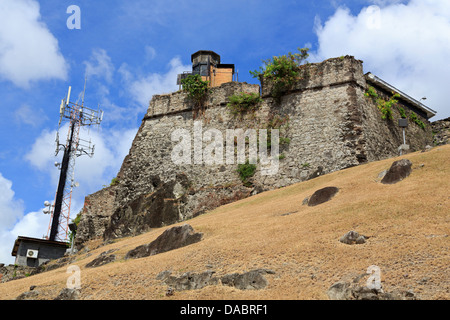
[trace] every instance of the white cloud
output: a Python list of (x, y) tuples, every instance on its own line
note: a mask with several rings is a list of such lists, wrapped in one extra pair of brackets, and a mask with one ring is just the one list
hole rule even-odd
[(22, 123), (33, 127), (38, 127), (46, 121), (48, 120), (48, 118), (42, 109), (39, 109), (33, 108), (26, 104), (22, 104), (14, 113), (15, 119), (18, 123)]
[[(56, 149), (55, 139), (56, 137), (56, 130), (51, 131), (44, 129), (34, 143), (29, 153), (25, 155), (25, 159), (29, 161), (32, 165), (38, 168), (39, 170), (44, 171), (50, 164), (55, 162), (54, 154)], [(60, 141), (64, 142), (64, 136), (62, 133), (63, 130), (60, 130)], [(53, 161), (49, 160), (53, 158)]]
[(86, 68), (86, 73), (87, 77), (94, 76), (101, 78), (105, 80), (109, 83), (111, 83), (113, 78), (114, 70), (115, 69), (111, 59), (107, 53), (104, 49), (94, 49), (91, 56), (89, 61), (84, 61)]
[(450, 59), (450, 2), (435, 0), (411, 0), (407, 5), (394, 1), (374, 1), (382, 6), (370, 6), (362, 9), (358, 15), (353, 15), (346, 7), (340, 7), (323, 25), (318, 18), (315, 23), (318, 39), (318, 47), (316, 52), (311, 52), (309, 61), (313, 62), (348, 54), (364, 61), (365, 72), (372, 72), (399, 89), (418, 99), (426, 95), (428, 106), (438, 112), (434, 120), (450, 116), (450, 108), (447, 102), (447, 88), (450, 81)]
[(42, 239), (43, 237), (47, 235), (48, 228), (50, 221), (50, 216), (43, 213), (44, 208), (42, 208), (35, 212), (31, 212), (24, 215), (22, 219), (18, 222), (10, 232), (11, 236), (17, 239), (17, 236), (22, 236), (38, 238)]
[(24, 208), (23, 201), (14, 197), (14, 192), (12, 188), (12, 182), (4, 177), (0, 174), (0, 263), (10, 264), (14, 262), (14, 257), (11, 256), (11, 253), (15, 239), (20, 235), (22, 236), (35, 237), (41, 238), (46, 232), (49, 221), (49, 217), (44, 215), (42, 211), (29, 213), (24, 216)]
[(14, 195), (16, 195), (12, 189), (12, 182), (4, 177), (0, 172), (0, 226), (3, 226), (3, 228), (11, 228), (15, 224), (18, 219), (20, 219), (23, 213), (23, 204), (21, 200), (15, 199)]
[(64, 58), (60, 52), (57, 39), (52, 35), (46, 26), (41, 20), (38, 2), (33, 0), (2, 0), (0, 4), (0, 77), (10, 81), (16, 85), (22, 87), (28, 87), (31, 81), (53, 79), (55, 78), (65, 80), (67, 77), (68, 67)]
[(46, 236), (50, 220), (50, 216), (42, 213), (43, 207), (41, 210), (23, 215), (19, 221), (15, 225), (12, 229), (8, 229), (3, 226), (0, 226), (0, 263), (10, 264), (14, 264), (15, 257), (11, 256), (11, 252), (13, 248), (14, 242), (18, 236), (32, 237), (41, 239)]
[[(11, 254), (15, 240), (20, 236), (32, 237), (41, 239), (47, 235), (51, 216), (43, 213), (44, 207), (32, 212), (24, 213), (24, 208), (23, 201), (14, 197), (13, 185), (11, 181), (3, 177), (0, 172), (0, 263), (13, 264), (15, 259)], [(72, 220), (82, 207), (83, 202), (73, 199), (71, 206), (72, 209), (71, 218)], [(53, 199), (48, 199), (52, 201)]]
[(185, 71), (189, 71), (192, 69), (191, 65), (183, 65), (179, 57), (175, 57), (169, 62), (168, 66), (169, 70), (164, 74), (156, 73), (152, 73), (142, 76), (134, 77), (132, 72), (129, 71), (127, 65), (122, 65), (119, 70), (133, 99), (142, 106), (143, 111), (147, 110), (149, 102), (153, 95), (168, 93), (178, 90), (178, 87), (176, 83), (177, 75)]
[(146, 45), (145, 48), (145, 58), (146, 62), (148, 62), (152, 60), (156, 57), (156, 51), (153, 47)]
[[(85, 155), (76, 158), (75, 163), (75, 181), (81, 185), (74, 190), (74, 195), (79, 196), (78, 201), (82, 202), (85, 196), (102, 188), (103, 185), (109, 184), (112, 178), (116, 176), (125, 156), (128, 154), (132, 142), (137, 132), (137, 128), (125, 129), (117, 129), (99, 130), (92, 128), (88, 131), (84, 126), (80, 131), (80, 138), (86, 140), (90, 140), (95, 147), (94, 154), (92, 157)], [(43, 130), (34, 143), (30, 151), (25, 158), (31, 165), (50, 176), (50, 182), (56, 191), (57, 184), (59, 177), (59, 170), (55, 168), (54, 162), (60, 162), (64, 151), (60, 151), (57, 157), (54, 156), (56, 130), (53, 131)], [(65, 144), (69, 125), (65, 124), (60, 130), (60, 142)]]

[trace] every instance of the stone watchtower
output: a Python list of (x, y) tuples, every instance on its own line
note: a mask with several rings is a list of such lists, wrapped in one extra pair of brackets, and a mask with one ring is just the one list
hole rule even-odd
[(221, 85), (225, 83), (234, 81), (234, 77), (238, 75), (235, 72), (235, 64), (221, 64), (220, 55), (219, 55), (213, 51), (205, 50), (201, 50), (191, 55), (192, 68), (192, 72), (187, 72), (178, 75), (177, 82), (178, 85), (181, 85), (181, 79), (185, 78), (188, 75), (193, 74), (197, 74), (201, 75), (203, 81), (209, 81), (210, 87), (216, 87)]

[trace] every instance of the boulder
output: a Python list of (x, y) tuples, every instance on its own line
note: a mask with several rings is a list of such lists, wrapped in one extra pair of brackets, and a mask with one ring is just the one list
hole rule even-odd
[(156, 239), (152, 242), (148, 244), (139, 246), (134, 249), (129, 251), (125, 256), (125, 259), (145, 257), (165, 252), (193, 244), (200, 241), (204, 235), (201, 233), (194, 233), (192, 226), (185, 224), (181, 226), (176, 226), (166, 230)]
[(28, 291), (21, 294), (17, 297), (16, 298), (15, 300), (37, 300), (39, 295), (39, 291), (37, 290), (31, 290), (33, 291)]
[(54, 300), (79, 300), (80, 293), (81, 293), (79, 289), (69, 288), (65, 288), (61, 290), (59, 294)]
[(354, 244), (362, 244), (366, 242), (367, 237), (363, 235), (360, 235), (358, 232), (354, 231), (350, 231), (345, 234), (345, 235), (341, 237), (339, 241), (343, 243), (351, 245)]
[(116, 249), (114, 249), (102, 253), (93, 260), (87, 264), (86, 265), (87, 268), (92, 268), (101, 266), (112, 262), (116, 260), (116, 256), (113, 254), (108, 254), (114, 251), (116, 251)]
[[(177, 291), (201, 289), (210, 285), (219, 285), (219, 278), (215, 276), (215, 271), (210, 270), (200, 273), (195, 273), (187, 272), (179, 276), (172, 276), (171, 271), (168, 270), (161, 272), (157, 275), (156, 279), (162, 281), (172, 289)], [(223, 285), (234, 287), (241, 290), (259, 290), (265, 288), (268, 284), (268, 282), (264, 276), (264, 274), (274, 274), (274, 271), (266, 269), (255, 269), (241, 274), (237, 273), (229, 274), (220, 277), (220, 280)]]
[(417, 298), (412, 292), (408, 291), (401, 291), (385, 292), (381, 289), (373, 289), (353, 283), (342, 281), (333, 284), (328, 290), (327, 294), (330, 300), (417, 300)]
[[(308, 202), (308, 206), (315, 206), (321, 204), (330, 200), (339, 190), (337, 187), (326, 187), (316, 191), (309, 199)], [(305, 199), (303, 203), (304, 203), (306, 199)]]
[(195, 273), (187, 272), (178, 277), (169, 275), (164, 278), (164, 282), (173, 289), (177, 291), (202, 289), (203, 288), (210, 285), (214, 285), (218, 284), (218, 278), (214, 276), (215, 272), (213, 271), (207, 271), (197, 274)]
[(406, 159), (400, 159), (402, 160), (395, 161), (385, 175), (381, 181), (381, 183), (386, 184), (394, 184), (404, 179), (409, 176), (411, 172), (411, 168), (412, 164), (410, 160)]
[(265, 288), (268, 284), (268, 282), (264, 276), (264, 274), (269, 273), (273, 274), (274, 272), (269, 270), (263, 269), (254, 270), (241, 274), (235, 273), (226, 275), (221, 278), (222, 285), (232, 286), (238, 289), (243, 290), (259, 290)]

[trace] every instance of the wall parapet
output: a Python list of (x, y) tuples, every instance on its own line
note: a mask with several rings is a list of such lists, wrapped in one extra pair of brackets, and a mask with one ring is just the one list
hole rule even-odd
[[(189, 100), (187, 93), (182, 91), (179, 91), (168, 94), (160, 95), (154, 95), (151, 100), (146, 114), (143, 120), (175, 114), (188, 111), (192, 111), (193, 107), (192, 103)], [(251, 84), (244, 82), (229, 82), (221, 85), (221, 86), (210, 88), (210, 93), (208, 94), (208, 98), (206, 102), (205, 108), (218, 105), (226, 104), (229, 96), (237, 92), (259, 93), (260, 89), (259, 85)]]
[[(300, 66), (299, 79), (292, 87), (281, 93), (286, 94), (290, 92), (295, 92), (318, 89), (325, 87), (354, 83), (363, 88), (366, 88), (366, 81), (364, 77), (363, 70), (362, 61), (356, 59), (352, 56), (347, 55), (342, 57), (328, 59), (319, 63), (308, 63)], [(262, 97), (267, 97), (271, 96), (273, 85), (270, 81), (265, 80), (264, 77), (260, 77)]]

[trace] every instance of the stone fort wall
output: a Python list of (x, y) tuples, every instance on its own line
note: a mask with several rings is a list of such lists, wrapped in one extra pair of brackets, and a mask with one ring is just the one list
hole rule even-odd
[[(398, 148), (403, 142), (402, 132), (396, 123), (400, 115), (397, 109), (393, 109), (393, 120), (383, 120), (374, 100), (364, 95), (368, 86), (363, 70), (362, 61), (348, 56), (326, 60), (320, 63), (303, 65), (301, 78), (295, 86), (284, 93), (280, 101), (276, 101), (270, 96), (271, 84), (262, 82), (262, 86), (236, 82), (227, 83), (211, 90), (202, 115), (194, 120), (192, 109), (192, 104), (184, 92), (153, 96), (136, 136), (117, 176), (119, 183), (111, 190), (102, 193), (103, 201), (111, 204), (97, 209), (91, 205), (85, 207), (86, 212), (84, 226), (100, 225), (88, 221), (97, 215), (111, 217), (105, 231), (96, 229), (95, 234), (104, 233), (105, 239), (137, 234), (153, 228), (188, 219), (222, 204), (265, 191), (314, 178), (320, 175), (357, 165), (398, 155)], [(259, 163), (253, 176), (245, 186), (237, 173), (237, 164), (176, 164), (171, 159), (171, 153), (177, 143), (171, 140), (171, 133), (177, 129), (186, 129), (194, 139), (194, 123), (201, 124), (203, 133), (210, 129), (215, 129), (225, 134), (227, 129), (256, 129), (279, 128), (282, 139), (278, 172), (273, 175), (263, 175)], [(263, 99), (259, 110), (238, 116), (232, 114), (227, 107), (228, 97), (239, 92), (260, 92)], [(426, 126), (425, 130), (410, 123), (406, 139), (412, 150), (419, 150), (432, 143), (431, 129), (428, 120), (421, 117)], [(400, 99), (399, 103), (409, 114), (414, 108)], [(390, 97), (388, 93), (376, 87), (380, 96)], [(203, 149), (211, 142), (203, 141)], [(195, 151), (193, 142), (191, 148), (193, 158)]]

